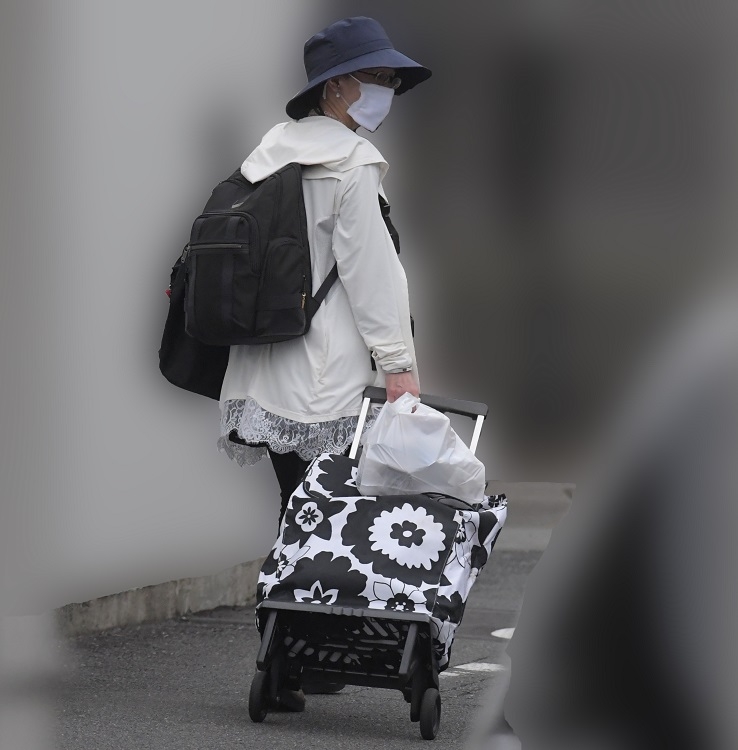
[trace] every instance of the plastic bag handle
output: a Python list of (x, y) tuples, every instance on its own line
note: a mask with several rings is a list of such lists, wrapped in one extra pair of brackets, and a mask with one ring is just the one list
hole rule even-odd
[[(420, 402), (443, 413), (452, 413), (477, 419), (473, 434), (469, 444), (470, 451), (475, 454), (484, 420), (488, 414), (488, 406), (480, 402), (476, 402), (452, 399), (425, 394), (420, 394)], [(369, 407), (372, 402), (379, 402), (384, 403), (386, 399), (386, 389), (368, 385), (363, 391), (363, 402), (359, 420), (349, 456), (354, 459), (357, 454), (361, 436)]]
[[(452, 399), (425, 394), (420, 394), (420, 401), (424, 404), (444, 413), (450, 412), (473, 418), (478, 416), (487, 417), (489, 409), (487, 405), (479, 402)], [(371, 402), (382, 402), (386, 401), (386, 389), (373, 386), (369, 386), (364, 389), (363, 398), (369, 398)]]

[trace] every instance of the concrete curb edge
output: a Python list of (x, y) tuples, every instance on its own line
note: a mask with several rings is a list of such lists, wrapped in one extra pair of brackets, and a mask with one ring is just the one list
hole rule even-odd
[(130, 590), (80, 603), (71, 603), (55, 610), (57, 629), (62, 636), (71, 637), (90, 634), (114, 628), (170, 619), (191, 613), (210, 610), (223, 606), (246, 606), (255, 602), (256, 588), (259, 571), (265, 558), (260, 558), (233, 567), (210, 576), (182, 579)]

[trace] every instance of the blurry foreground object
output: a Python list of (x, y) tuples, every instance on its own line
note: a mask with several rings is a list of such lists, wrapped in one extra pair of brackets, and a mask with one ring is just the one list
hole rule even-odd
[(422, 247), (422, 264), (411, 272), (418, 345), (424, 356), (424, 388), (432, 392), (466, 391), (490, 405), (500, 450), (498, 478), (577, 482), (595, 435), (631, 378), (634, 365), (656, 348), (703, 283), (713, 281), (735, 249), (730, 243), (735, 200), (732, 183), (736, 163), (733, 20), (713, 4), (666, 0), (620, 3), (549, 0), (545, 2), (440, 4), (424, 11), (421, 34), (417, 3), (391, 4), (392, 21), (416, 30), (412, 48), (437, 60), (429, 94), (402, 101), (411, 135), (402, 144), (403, 171), (412, 177), (409, 203), (397, 208), (407, 247)]
[(679, 332), (648, 374), (643, 375), (636, 394), (604, 445), (591, 477), (579, 490), (572, 510), (556, 529), (541, 565), (531, 574), (518, 628), (511, 644), (512, 677), (504, 711), (526, 750), (697, 748), (701, 750), (727, 750), (738, 747), (736, 704), (738, 677), (735, 636), (738, 631), (738, 603), (735, 596), (736, 540), (738, 525), (738, 300), (732, 293), (721, 300), (710, 300)]
[[(567, 446), (568, 479), (578, 484), (574, 502), (526, 586), (525, 601), (510, 648), (511, 676), (504, 712), (524, 750), (735, 749), (738, 745), (738, 667), (734, 642), (738, 627), (735, 590), (738, 477), (738, 235), (735, 218), (737, 186), (734, 22), (728, 8), (679, 1), (631, 4), (555, 3), (562, 15), (529, 6), (509, 26), (515, 45), (501, 43), (492, 80), (489, 126), (492, 136), (491, 159), (502, 168), (495, 226), (517, 254), (497, 275), (510, 278), (507, 317), (490, 307), (490, 335), (510, 339), (504, 371), (495, 373), (496, 386), (510, 396), (508, 411), (519, 415), (520, 450), (529, 466)], [(486, 746), (497, 749), (510, 740), (491, 737)], [(499, 690), (491, 702), (501, 707)]]

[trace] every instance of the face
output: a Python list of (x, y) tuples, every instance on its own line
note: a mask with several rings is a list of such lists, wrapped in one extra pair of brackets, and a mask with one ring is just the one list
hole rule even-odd
[[(378, 85), (383, 85), (389, 88), (396, 88), (399, 83), (395, 83), (397, 80), (395, 69), (387, 67), (378, 67), (376, 68), (368, 68), (341, 76), (331, 81), (336, 91), (340, 92), (342, 98), (350, 105), (357, 101), (360, 95), (360, 91), (359, 82)], [(379, 80), (375, 77), (379, 73)]]

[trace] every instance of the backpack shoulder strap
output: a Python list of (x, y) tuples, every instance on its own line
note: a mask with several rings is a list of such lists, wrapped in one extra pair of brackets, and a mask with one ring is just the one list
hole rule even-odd
[(325, 298), (334, 282), (338, 279), (338, 268), (337, 263), (335, 263), (318, 290), (311, 300), (311, 304), (316, 311)]
[(390, 218), (390, 203), (380, 194), (378, 195), (381, 213), (390, 235), (398, 255), (400, 254), (400, 240), (399, 235)]

